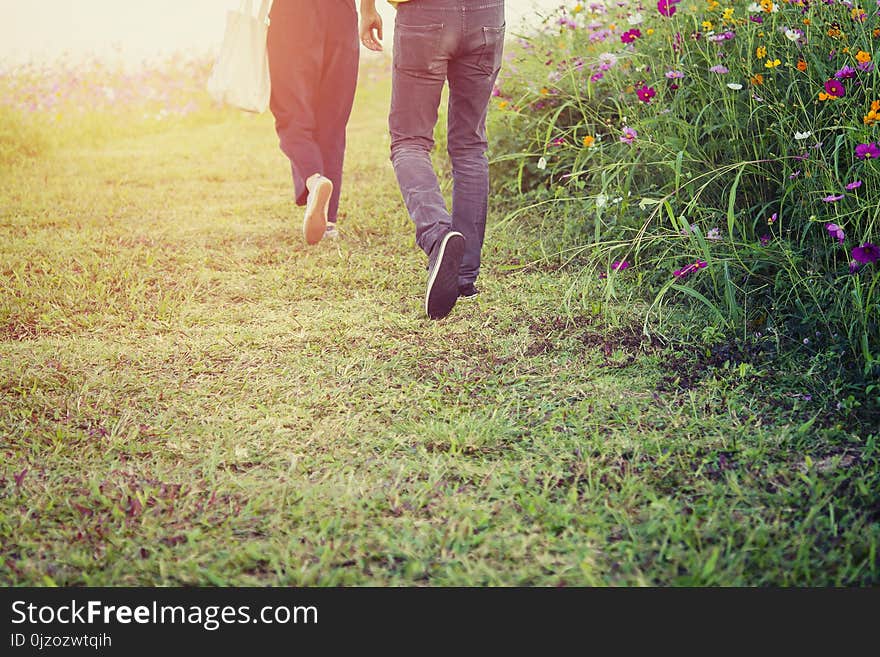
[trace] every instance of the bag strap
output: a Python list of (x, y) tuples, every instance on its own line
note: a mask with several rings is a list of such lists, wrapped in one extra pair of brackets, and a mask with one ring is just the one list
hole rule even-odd
[[(267, 22), (269, 12), (272, 5), (272, 0), (262, 0), (257, 16), (256, 16), (258, 23), (263, 24)], [(240, 0), (240, 11), (244, 16), (253, 17), (253, 4), (252, 0)]]
[(265, 24), (267, 20), (269, 12), (271, 8), (272, 0), (262, 0), (261, 6), (257, 17), (259, 24)]

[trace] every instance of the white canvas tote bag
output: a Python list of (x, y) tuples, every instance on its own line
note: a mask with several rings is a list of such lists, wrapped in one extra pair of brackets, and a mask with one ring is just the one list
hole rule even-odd
[(250, 112), (262, 113), (268, 108), (270, 93), (270, 85), (267, 50), (267, 27), (271, 0), (262, 0), (258, 14), (254, 16), (252, 0), (242, 0), (239, 10), (229, 10), (224, 38), (218, 56), (208, 80), (207, 89), (210, 96), (217, 101)]

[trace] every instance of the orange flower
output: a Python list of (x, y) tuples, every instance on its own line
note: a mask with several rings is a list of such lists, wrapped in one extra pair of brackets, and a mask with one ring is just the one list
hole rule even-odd
[(807, 63), (803, 60), (799, 60), (796, 66), (799, 71), (803, 72), (807, 70)]
[(764, 81), (763, 75), (759, 73), (752, 76), (751, 75), (750, 82), (754, 85), (763, 85)]
[(593, 136), (588, 135), (583, 138), (583, 143), (584, 147), (588, 148), (593, 146), (595, 142), (595, 137)]
[(856, 60), (862, 63), (866, 63), (871, 61), (871, 55), (867, 52), (859, 50), (856, 55)]

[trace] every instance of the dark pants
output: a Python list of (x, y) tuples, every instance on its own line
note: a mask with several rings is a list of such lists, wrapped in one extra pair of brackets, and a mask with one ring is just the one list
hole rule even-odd
[[(485, 123), (492, 92), (502, 61), (505, 27), (504, 0), (415, 0), (398, 6), (395, 22), (391, 111), (389, 121), (391, 136), (391, 157), (405, 204), (415, 224), (417, 244), (429, 255), (437, 242), (450, 230), (460, 231), (467, 240), (459, 277), (459, 284), (473, 283), (478, 276), (488, 207), (489, 174)], [(449, 84), (447, 139), (453, 174), (452, 214), (448, 212), (430, 157), (434, 144), (433, 136), (442, 90), (447, 79)]]
[(358, 18), (354, 0), (274, 0), (270, 15), (268, 34), (268, 48), (271, 88), (270, 108), (274, 116), (281, 149), (291, 162), (296, 201), (298, 205), (305, 205), (308, 194), (305, 181), (316, 172), (332, 180), (334, 188), (328, 211), (328, 220), (336, 221), (342, 184), (342, 175), (346, 138), (346, 126), (350, 116), (357, 82), (359, 51)]

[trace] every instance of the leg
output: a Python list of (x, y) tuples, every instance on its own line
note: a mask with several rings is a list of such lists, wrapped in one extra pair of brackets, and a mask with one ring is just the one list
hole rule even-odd
[(319, 122), (317, 136), (325, 168), (323, 174), (333, 182), (333, 192), (328, 209), (328, 221), (335, 223), (337, 218), (341, 189), (346, 139), (346, 128), (352, 109), (357, 83), (359, 52), (357, 13), (352, 1), (328, 3), (320, 9), (327, 13), (324, 20), (328, 34), (324, 55), (322, 78), (317, 102)]
[(281, 148), (290, 161), (297, 205), (305, 205), (308, 194), (306, 179), (324, 169), (323, 157), (316, 141), (316, 117), (315, 112), (318, 84), (322, 61), (324, 32), (310, 3), (305, 0), (278, 0), (273, 5), (267, 40), (271, 85), (272, 89), (270, 103)]
[(437, 120), (439, 103), (446, 76), (447, 61), (440, 47), (444, 26), (435, 22), (417, 28), (420, 13), (407, 11), (408, 21), (405, 26), (400, 23), (400, 9), (395, 27), (392, 82), (392, 95), (389, 122), (391, 137), (391, 157), (404, 201), (416, 228), (416, 242), (429, 256), (434, 246), (451, 228), (452, 220), (441, 192), (430, 154), (434, 144), (433, 134)]
[(476, 12), (478, 19), (469, 26), (466, 52), (450, 61), (448, 73), (450, 88), (448, 120), (448, 148), (453, 170), (453, 229), (462, 233), (467, 241), (459, 277), (460, 288), (475, 282), (479, 274), (488, 206), (489, 182), (489, 168), (486, 153), (488, 146), (485, 123), (492, 91), (501, 64), (504, 32), (504, 19), (503, 6)]

